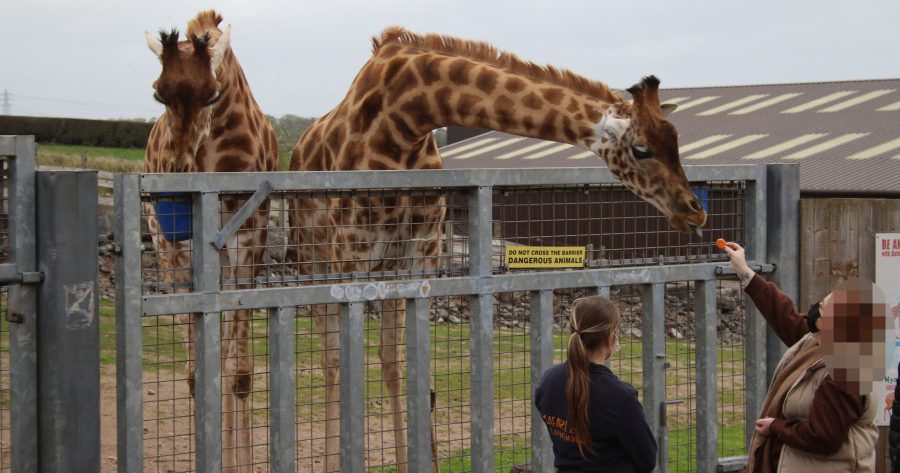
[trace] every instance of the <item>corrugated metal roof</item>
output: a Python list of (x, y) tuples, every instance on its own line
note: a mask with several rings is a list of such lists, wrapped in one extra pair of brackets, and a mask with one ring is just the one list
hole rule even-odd
[[(661, 90), (662, 101), (672, 100), (680, 106), (669, 118), (678, 128), (683, 164), (737, 164), (791, 162), (800, 164), (801, 191), (812, 192), (900, 194), (900, 79), (881, 80), (670, 89)], [(445, 167), (450, 168), (561, 166), (603, 165), (582, 147), (555, 145), (530, 138), (523, 138), (498, 132), (489, 133), (441, 148)]]

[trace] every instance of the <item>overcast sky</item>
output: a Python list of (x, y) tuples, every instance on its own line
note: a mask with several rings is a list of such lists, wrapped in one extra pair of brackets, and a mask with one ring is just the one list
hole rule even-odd
[(151, 83), (159, 75), (160, 63), (147, 48), (143, 32), (175, 27), (184, 30), (188, 20), (201, 10), (215, 7), (232, 26), (232, 46), (265, 113), (275, 115), (319, 116), (338, 103), (370, 52), (370, 38), (389, 25), (402, 25), (415, 32), (433, 32), (486, 41), (531, 61), (563, 67), (621, 89), (652, 73), (661, 78), (663, 87), (681, 87), (900, 78), (900, 0), (821, 1), (758, 0), (750, 1), (599, 1), (386, 0), (278, 1), (259, 0), (198, 2), (190, 0), (123, 1), (119, 0), (0, 0), (0, 114), (5, 90), (9, 92), (12, 114), (96, 118), (158, 117), (163, 108), (151, 99)]

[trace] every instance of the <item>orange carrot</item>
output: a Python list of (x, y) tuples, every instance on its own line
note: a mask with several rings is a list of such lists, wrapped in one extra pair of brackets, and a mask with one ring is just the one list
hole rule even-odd
[(716, 240), (716, 247), (719, 249), (724, 249), (726, 245), (726, 241), (724, 239), (720, 238)]

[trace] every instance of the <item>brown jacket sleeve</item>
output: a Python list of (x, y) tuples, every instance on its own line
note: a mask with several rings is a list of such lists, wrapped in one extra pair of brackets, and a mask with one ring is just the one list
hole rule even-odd
[(833, 381), (831, 377), (827, 375), (817, 390), (814, 396), (808, 420), (794, 420), (774, 419), (769, 430), (786, 445), (815, 454), (828, 455), (836, 453), (848, 436), (850, 425), (858, 420), (863, 412), (863, 403), (861, 397), (852, 395), (838, 387)]
[(756, 274), (745, 289), (745, 293), (749, 295), (757, 308), (764, 317), (768, 324), (787, 346), (792, 346), (804, 336), (809, 330), (805, 315), (799, 313), (790, 298), (779, 290), (775, 284), (766, 281)]

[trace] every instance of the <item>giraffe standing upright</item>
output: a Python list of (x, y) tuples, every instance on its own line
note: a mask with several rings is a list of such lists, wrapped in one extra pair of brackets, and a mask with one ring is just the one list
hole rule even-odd
[[(354, 80), (348, 93), (339, 105), (315, 122), (298, 141), (292, 155), (290, 170), (390, 170), (443, 168), (431, 130), (446, 126), (478, 127), (582, 146), (595, 152), (626, 187), (664, 213), (675, 230), (699, 232), (707, 217), (684, 174), (679, 159), (676, 128), (664, 118), (675, 107), (660, 105), (657, 79), (651, 75), (629, 89), (633, 103), (610, 91), (605, 84), (588, 80), (569, 71), (535, 65), (483, 43), (436, 35), (421, 36), (393, 26), (373, 40), (373, 53)], [(292, 238), (297, 244), (301, 274), (346, 274), (355, 271), (434, 270), (438, 264), (444, 207), (442, 197), (414, 197), (341, 199), (301, 199), (292, 203)], [(406, 425), (400, 398), (400, 381), (403, 369), (399, 351), (405, 316), (402, 301), (382, 301), (382, 322), (379, 352), (393, 415), (398, 472), (406, 472)], [(336, 308), (312, 307), (324, 341), (323, 363), (326, 381), (326, 471), (339, 470), (338, 443), (338, 324)]]
[[(275, 134), (253, 97), (242, 69), (230, 47), (230, 26), (223, 32), (217, 27), (223, 18), (213, 10), (200, 13), (188, 23), (186, 40), (179, 42), (177, 30), (160, 33), (160, 40), (146, 34), (149, 47), (162, 63), (162, 72), (154, 84), (154, 98), (165, 106), (165, 111), (152, 129), (147, 145), (144, 172), (245, 172), (278, 171), (278, 155)], [(251, 471), (251, 420), (249, 406), (252, 376), (248, 347), (251, 313), (247, 309), (222, 314), (223, 398), (223, 446), (226, 471)], [(265, 202), (228, 242), (222, 256), (225, 278), (244, 281), (252, 279), (260, 267), (266, 242), (269, 203)], [(189, 283), (191, 262), (190, 241), (172, 242), (163, 237), (152, 205), (146, 205), (145, 210), (164, 281), (182, 292)], [(191, 316), (182, 313), (177, 319), (186, 327), (185, 345), (188, 356), (187, 368), (190, 391), (194, 395), (194, 336)], [(242, 201), (231, 200), (222, 202), (222, 219), (227, 220), (242, 205)]]

